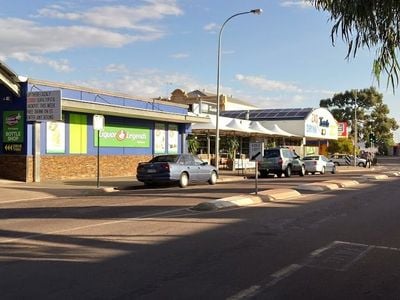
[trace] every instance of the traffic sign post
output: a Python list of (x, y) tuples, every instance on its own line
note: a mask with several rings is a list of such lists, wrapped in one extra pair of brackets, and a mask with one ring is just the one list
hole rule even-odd
[(93, 128), (96, 132), (97, 130), (97, 188), (101, 187), (100, 186), (100, 130), (103, 130), (104, 128), (105, 123), (104, 116), (102, 115), (94, 115), (93, 118)]

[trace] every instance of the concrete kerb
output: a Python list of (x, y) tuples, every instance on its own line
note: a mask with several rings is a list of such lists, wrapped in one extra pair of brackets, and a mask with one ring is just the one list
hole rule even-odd
[(334, 190), (339, 189), (339, 185), (335, 184), (337, 183), (321, 182), (315, 182), (317, 183), (312, 183), (302, 184), (297, 186), (296, 189), (300, 190), (315, 191), (321, 191)]
[(342, 188), (354, 186), (359, 184), (359, 182), (355, 180), (328, 180), (326, 181), (303, 184), (302, 184), (295, 188), (301, 190), (315, 191), (319, 191), (336, 190), (340, 188)]
[(363, 178), (370, 179), (380, 180), (384, 180), (389, 178), (388, 175), (380, 174), (365, 174), (367, 175), (362, 175)]
[(341, 188), (351, 187), (356, 185), (360, 184), (358, 181), (354, 180), (327, 180), (326, 183), (330, 183), (338, 185)]
[(239, 195), (218, 199), (200, 203), (192, 208), (192, 210), (204, 211), (222, 209), (236, 207), (247, 206), (257, 204), (263, 202), (262, 198), (260, 196), (252, 195), (241, 194)]
[(273, 189), (269, 190), (259, 191), (258, 193), (264, 200), (265, 201), (275, 201), (291, 199), (300, 197), (301, 195), (299, 192), (293, 189)]
[(254, 193), (250, 194), (244, 194), (203, 202), (191, 208), (192, 210), (201, 211), (206, 211), (238, 207), (248, 206), (264, 202), (276, 200), (281, 200), (295, 198), (302, 196), (298, 191), (290, 189), (273, 189), (271, 190), (266, 190), (258, 192), (256, 196)]

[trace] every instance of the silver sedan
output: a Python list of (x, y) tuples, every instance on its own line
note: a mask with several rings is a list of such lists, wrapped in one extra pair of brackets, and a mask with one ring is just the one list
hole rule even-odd
[(306, 172), (309, 173), (314, 174), (317, 172), (321, 174), (321, 175), (326, 173), (324, 172), (329, 172), (333, 174), (336, 173), (336, 165), (330, 160), (323, 155), (312, 155), (308, 156), (305, 156), (303, 159), (305, 166)]
[(216, 184), (218, 176), (216, 168), (203, 161), (196, 156), (189, 154), (172, 154), (170, 155), (160, 155), (155, 157), (148, 162), (139, 163), (136, 174), (137, 180), (149, 185), (160, 183), (178, 182), (181, 187), (185, 187), (191, 182), (207, 182), (210, 184)]

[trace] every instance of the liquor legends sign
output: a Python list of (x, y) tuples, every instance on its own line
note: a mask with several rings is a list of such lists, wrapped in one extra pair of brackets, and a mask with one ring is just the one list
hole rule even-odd
[[(100, 142), (100, 146), (105, 147), (141, 147), (146, 148), (150, 147), (150, 128), (138, 127), (111, 125), (106, 125), (103, 130), (100, 130), (99, 135)], [(99, 145), (97, 138), (97, 136), (94, 136), (94, 145), (97, 146)]]
[(61, 90), (55, 90), (53, 91), (41, 91), (29, 92), (27, 98), (27, 121), (56, 121), (62, 119), (61, 112)]

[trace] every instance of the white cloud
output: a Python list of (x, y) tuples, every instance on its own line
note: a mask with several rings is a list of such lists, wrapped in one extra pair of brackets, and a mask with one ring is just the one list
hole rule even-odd
[(189, 54), (185, 53), (174, 53), (176, 54), (172, 54), (171, 57), (177, 59), (181, 59), (188, 58), (189, 56)]
[(117, 73), (121, 74), (122, 73), (126, 73), (128, 72), (128, 68), (125, 65), (121, 64), (110, 64), (105, 67), (105, 72), (110, 73)]
[[(144, 70), (130, 71), (126, 70), (124, 74), (121, 73), (116, 79), (112, 80), (108, 77), (107, 80), (93, 79), (83, 83), (79, 81), (79, 84), (97, 88), (125, 93), (146, 99), (161, 97), (169, 97), (172, 91), (177, 88), (189, 91), (196, 89), (203, 86), (190, 76), (190, 75), (178, 73), (168, 73), (153, 69), (151, 70)], [(105, 70), (110, 69), (108, 65)]]
[[(161, 30), (155, 25), (151, 23), (153, 21), (160, 20), (169, 15), (177, 16), (183, 14), (183, 12), (178, 6), (175, 0), (165, 0), (161, 1), (151, 0), (147, 0), (145, 5), (139, 6), (128, 6), (124, 5), (106, 6), (101, 6), (95, 7), (89, 10), (77, 13), (75, 12), (64, 12), (65, 9), (59, 6), (50, 6), (39, 10), (39, 16), (58, 19), (71, 20), (80, 20), (80, 21), (93, 26), (105, 28), (120, 28), (131, 29), (146, 32), (157, 32)], [(149, 25), (143, 22), (150, 22)]]
[(214, 23), (208, 23), (210, 24), (206, 24), (203, 28), (204, 30), (209, 32), (211, 33), (215, 33), (219, 31), (220, 30), (220, 26), (218, 24)]
[[(57, 61), (53, 60), (46, 61), (45, 54), (65, 51), (70, 49), (83, 48), (108, 47), (115, 48), (122, 47), (128, 44), (140, 41), (150, 41), (158, 39), (166, 35), (159, 21), (168, 16), (177, 16), (183, 14), (175, 0), (143, 0), (144, 5), (131, 6), (115, 5), (94, 7), (86, 11), (70, 11), (66, 8), (58, 5), (51, 5), (38, 10), (38, 14), (33, 17), (35, 21), (15, 18), (8, 18), (0, 19), (0, 57), (4, 59), (13, 58), (22, 61), (28, 61), (38, 64), (45, 64), (58, 71), (68, 71), (72, 69), (66, 61), (61, 60)], [(56, 26), (44, 25), (41, 21), (47, 18), (59, 20)]]
[(297, 86), (292, 84), (279, 81), (271, 80), (269, 80), (263, 77), (259, 76), (246, 76), (241, 74), (237, 74), (235, 77), (237, 80), (242, 82), (254, 88), (256, 88), (265, 91), (278, 91), (297, 92), (301, 92), (302, 90), (298, 87)]
[(304, 0), (296, 0), (292, 1), (281, 1), (281, 6), (286, 7), (294, 7), (307, 8), (312, 7), (312, 3), (310, 1)]
[(59, 72), (69, 72), (73, 70), (73, 69), (69, 64), (68, 60), (63, 59), (59, 60), (52, 60), (41, 56), (37, 56), (31, 55), (24, 53), (14, 53), (10, 56), (13, 58), (23, 62), (28, 61), (33, 62), (37, 64), (46, 65), (50, 67)]

